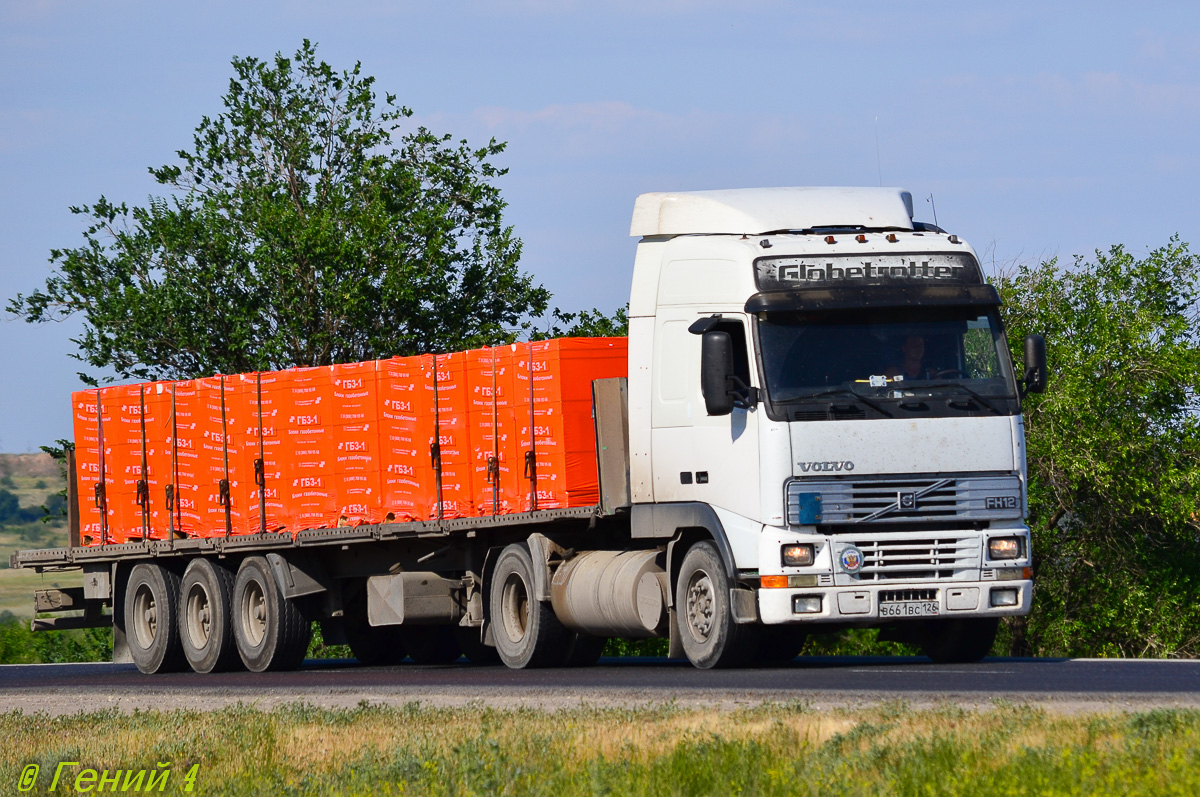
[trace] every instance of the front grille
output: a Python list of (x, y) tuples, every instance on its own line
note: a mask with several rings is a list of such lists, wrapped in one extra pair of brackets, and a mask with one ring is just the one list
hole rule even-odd
[(857, 547), (862, 553), (863, 562), (860, 570), (848, 577), (853, 581), (907, 580), (911, 581), (952, 580), (969, 574), (973, 576), (980, 566), (981, 541), (977, 534), (940, 534), (935, 537), (900, 535), (873, 538), (839, 539), (835, 544), (835, 555), (849, 545)]
[(939, 596), (937, 589), (902, 589), (900, 590), (881, 590), (878, 594), (879, 603), (909, 602), (918, 601), (937, 601)]
[(789, 521), (795, 525), (801, 522), (801, 495), (819, 494), (821, 508), (818, 523), (824, 525), (839, 524), (958, 521), (975, 521), (1021, 517), (1021, 493), (1019, 479), (1013, 475), (972, 474), (960, 476), (922, 476), (825, 479), (795, 479), (789, 482), (787, 492)]

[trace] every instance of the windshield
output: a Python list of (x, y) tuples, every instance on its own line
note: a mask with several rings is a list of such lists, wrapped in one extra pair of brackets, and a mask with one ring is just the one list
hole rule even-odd
[[(971, 410), (1003, 414), (1017, 411), (1005, 400), (1017, 398), (1000, 323), (993, 310), (979, 307), (912, 307), (903, 309), (842, 311), (834, 313), (775, 312), (759, 314), (758, 332), (768, 400), (774, 405), (832, 399), (858, 401), (876, 410), (876, 415), (896, 417), (895, 403), (917, 406), (915, 399), (944, 396), (961, 408), (973, 403)], [(931, 411), (927, 402), (923, 411)]]

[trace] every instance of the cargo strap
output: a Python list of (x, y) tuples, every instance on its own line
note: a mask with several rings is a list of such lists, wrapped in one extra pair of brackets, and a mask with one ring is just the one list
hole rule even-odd
[(433, 366), (432, 375), (434, 398), (434, 439), (430, 447), (431, 462), (435, 472), (437, 505), (437, 519), (439, 523), (444, 519), (443, 477), (440, 444), (441, 437), (440, 432), (440, 410), (438, 390), (437, 367), (437, 355), (433, 354), (432, 359)]
[(220, 502), (225, 508), (225, 537), (231, 536), (232, 532), (231, 504), (230, 497), (228, 449), (228, 431), (226, 414), (225, 385), (224, 376), (220, 376), (222, 435), (222, 443), (224, 478), (219, 482)]
[(139, 386), (139, 413), (141, 445), (141, 471), (136, 487), (137, 505), (141, 507), (142, 540), (150, 539), (150, 505), (147, 478), (148, 467), (145, 416), (145, 384)]
[(261, 373), (257, 373), (256, 377), (257, 399), (257, 416), (259, 455), (254, 462), (255, 482), (259, 492), (260, 526), (260, 533), (266, 534), (267, 528), (264, 438), (262, 408), (262, 394)]
[(529, 360), (528, 367), (529, 381), (530, 431), (529, 441), (530, 447), (525, 454), (525, 464), (524, 475), (530, 482), (530, 511), (536, 511), (538, 507), (537, 482), (536, 433), (534, 368), (534, 342), (529, 340)]
[(100, 509), (101, 517), (101, 545), (107, 545), (109, 533), (107, 511), (107, 502), (105, 486), (106, 469), (102, 402), (102, 389), (98, 387), (96, 393), (97, 424), (99, 448), (99, 468), (98, 481), (95, 488), (96, 506)]

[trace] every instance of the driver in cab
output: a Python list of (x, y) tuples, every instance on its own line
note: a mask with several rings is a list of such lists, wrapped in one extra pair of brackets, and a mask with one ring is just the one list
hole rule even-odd
[(922, 379), (927, 378), (932, 368), (924, 363), (926, 348), (926, 342), (923, 335), (911, 334), (906, 337), (905, 341), (900, 347), (902, 362), (888, 367), (885, 371), (885, 375), (890, 379), (902, 376), (905, 380)]

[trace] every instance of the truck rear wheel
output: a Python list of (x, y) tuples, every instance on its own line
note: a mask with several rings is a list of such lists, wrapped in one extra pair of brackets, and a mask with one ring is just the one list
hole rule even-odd
[(686, 656), (695, 667), (705, 669), (743, 665), (756, 651), (751, 627), (734, 624), (730, 601), (730, 582), (719, 554), (711, 542), (700, 542), (689, 549), (682, 563), (677, 583), (675, 604), (680, 628), (680, 637)]
[(506, 666), (518, 669), (554, 666), (562, 663), (571, 634), (557, 618), (549, 602), (537, 600), (533, 587), (533, 562), (528, 546), (522, 543), (508, 545), (498, 557), (489, 590), (490, 619), (497, 652)]
[(987, 655), (993, 645), (998, 628), (998, 618), (964, 618), (926, 621), (919, 635), (922, 652), (936, 663), (969, 663), (978, 662)]
[(209, 559), (197, 558), (190, 563), (184, 573), (181, 585), (179, 613), (181, 622), (180, 635), (184, 654), (193, 671), (200, 673), (225, 671), (241, 665), (233, 635), (231, 617), (231, 595), (234, 576), (227, 568)]
[(157, 564), (141, 563), (133, 566), (126, 588), (124, 606), (125, 632), (133, 661), (141, 672), (149, 674), (182, 670), (186, 665), (180, 638), (179, 606), (180, 580), (178, 575)]
[(233, 610), (233, 630), (238, 652), (247, 669), (256, 672), (294, 669), (304, 660), (311, 634), (311, 625), (298, 606), (282, 596), (265, 558), (254, 556), (243, 560), (234, 583), (232, 604)]

